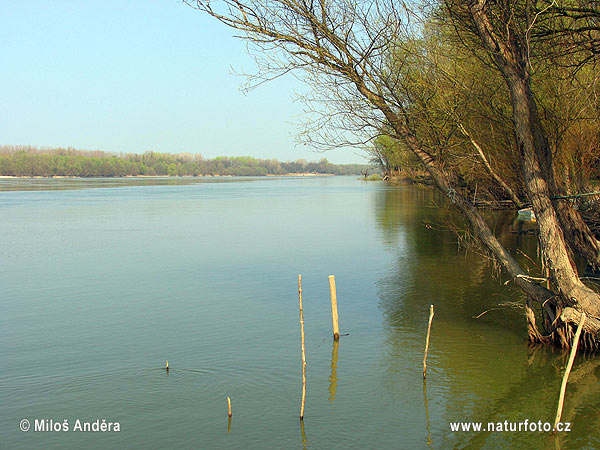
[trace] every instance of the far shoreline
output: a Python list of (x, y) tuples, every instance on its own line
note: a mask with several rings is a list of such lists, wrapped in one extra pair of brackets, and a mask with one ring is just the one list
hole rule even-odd
[(258, 175), (184, 175), (180, 176), (158, 175), (135, 175), (113, 176), (91, 176), (87, 177), (81, 176), (68, 176), (64, 175), (46, 176), (22, 176), (0, 175), (0, 179), (105, 179), (128, 178), (163, 178), (167, 179), (190, 178), (230, 178), (234, 177), (253, 178), (282, 177), (316, 177), (339, 176), (335, 174), (307, 173), (291, 173), (287, 174), (282, 174), (278, 175), (274, 174)]

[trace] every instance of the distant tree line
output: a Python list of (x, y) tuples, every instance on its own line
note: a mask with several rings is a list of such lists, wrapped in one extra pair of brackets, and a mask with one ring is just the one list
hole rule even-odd
[(32, 176), (50, 177), (56, 176), (93, 177), (112, 177), (144, 175), (149, 176), (214, 176), (218, 175), (249, 176), (284, 175), (295, 173), (305, 173), (343, 175), (357, 175), (365, 172), (370, 166), (357, 164), (334, 164), (323, 158), (317, 162), (311, 162), (301, 159), (295, 161), (283, 162), (273, 159), (259, 159), (248, 156), (236, 157), (219, 157), (212, 159), (204, 159), (202, 155), (189, 153), (171, 154), (150, 151), (142, 154), (117, 154), (100, 151), (82, 151), (69, 148), (44, 149), (22, 146), (0, 146), (0, 175), (25, 177)]

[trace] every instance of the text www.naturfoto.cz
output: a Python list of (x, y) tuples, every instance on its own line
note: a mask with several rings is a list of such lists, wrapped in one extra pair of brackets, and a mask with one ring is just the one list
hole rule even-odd
[(567, 422), (558, 422), (555, 429), (551, 423), (539, 421), (530, 421), (527, 419), (521, 422), (509, 422), (508, 420), (497, 422), (489, 422), (486, 424), (479, 422), (450, 422), (450, 428), (452, 432), (537, 432), (571, 432), (571, 423)]

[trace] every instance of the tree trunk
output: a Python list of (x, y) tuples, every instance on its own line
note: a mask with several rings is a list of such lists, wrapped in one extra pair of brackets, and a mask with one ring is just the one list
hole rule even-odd
[(382, 97), (371, 91), (365, 86), (360, 77), (356, 76), (354, 81), (360, 93), (384, 114), (396, 134), (396, 138), (404, 141), (425, 167), (441, 190), (446, 194), (455, 206), (465, 215), (480, 241), (485, 245), (514, 280), (517, 285), (527, 294), (529, 298), (541, 304), (553, 323), (556, 317), (549, 303), (555, 304), (554, 293), (528, 280), (524, 271), (518, 263), (497, 239), (474, 205), (456, 189), (456, 185), (451, 174), (423, 148), (417, 139), (399, 116), (394, 113)]
[(586, 223), (582, 219), (581, 214), (564, 200), (555, 200), (554, 204), (557, 211), (562, 228), (570, 231), (565, 236), (572, 251), (580, 257), (584, 259), (586, 263), (596, 270), (600, 270), (600, 243), (595, 237), (593, 233)]
[(566, 324), (578, 325), (579, 309), (595, 319), (586, 328), (588, 332), (599, 333), (598, 320), (600, 316), (600, 296), (581, 282), (569, 256), (569, 248), (563, 232), (562, 224), (551, 200), (552, 194), (556, 187), (552, 163), (552, 156), (545, 131), (540, 119), (537, 107), (530, 85), (526, 53), (515, 36), (514, 30), (510, 30), (508, 43), (499, 39), (485, 11), (485, 2), (481, 0), (473, 0), (469, 2), (470, 13), (482, 41), (494, 60), (506, 82), (511, 95), (515, 132), (524, 180), (538, 223), (540, 248), (546, 264), (552, 271), (554, 281), (558, 288), (558, 307), (564, 311), (559, 318)]

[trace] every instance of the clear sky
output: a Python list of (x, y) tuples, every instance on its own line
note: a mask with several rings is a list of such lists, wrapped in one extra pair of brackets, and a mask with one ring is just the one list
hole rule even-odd
[(175, 0), (108, 0), (102, 1), (68, 0), (36, 0), (18, 1), (0, 0), (0, 144), (74, 148), (138, 153), (150, 150), (174, 153), (183, 152), (200, 153), (206, 157), (242, 155), (285, 160), (326, 158), (335, 163), (365, 163), (363, 153), (355, 149), (343, 149), (317, 153), (296, 143), (303, 105), (294, 99), (294, 92), (302, 92), (303, 86), (294, 78), (289, 76), (264, 85), (246, 94), (239, 90), (245, 79), (233, 72), (252, 72), (256, 68), (241, 39), (233, 39), (231, 31), (211, 18)]

